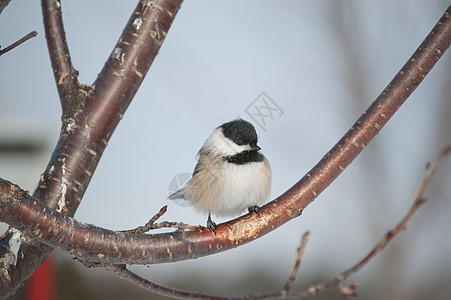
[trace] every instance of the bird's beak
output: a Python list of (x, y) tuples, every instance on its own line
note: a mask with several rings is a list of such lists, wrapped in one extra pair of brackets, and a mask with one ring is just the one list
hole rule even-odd
[(253, 151), (257, 151), (262, 150), (260, 149), (262, 148), (257, 145), (253, 145), (255, 146), (251, 146), (251, 150)]

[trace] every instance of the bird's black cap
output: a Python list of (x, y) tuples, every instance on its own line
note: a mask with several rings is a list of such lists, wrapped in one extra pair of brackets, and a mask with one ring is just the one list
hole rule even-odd
[(255, 148), (255, 150), (261, 149), (257, 145), (258, 139), (256, 131), (254, 127), (251, 123), (246, 121), (242, 119), (237, 119), (223, 124), (218, 128), (222, 128), (224, 136), (228, 138), (238, 145), (249, 145)]

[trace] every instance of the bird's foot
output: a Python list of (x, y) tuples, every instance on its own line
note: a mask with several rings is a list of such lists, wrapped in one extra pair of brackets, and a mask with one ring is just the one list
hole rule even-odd
[(216, 228), (216, 223), (215, 223), (211, 220), (211, 216), (209, 213), (207, 221), (207, 228), (216, 235), (215, 226)]
[(260, 207), (257, 205), (249, 207), (248, 208), (249, 213), (254, 212), (259, 216), (260, 216), (260, 212), (259, 211)]

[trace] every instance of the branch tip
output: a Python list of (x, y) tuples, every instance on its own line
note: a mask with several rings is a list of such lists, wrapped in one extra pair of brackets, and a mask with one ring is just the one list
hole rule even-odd
[(340, 285), (336, 286), (338, 290), (345, 300), (346, 299), (350, 297), (358, 297), (358, 295), (356, 291), (357, 285), (356, 283), (355, 283), (350, 286)]
[(38, 35), (37, 31), (32, 31), (14, 43), (2, 50), (0, 48), (0, 56), (6, 53), (20, 45), (30, 39)]

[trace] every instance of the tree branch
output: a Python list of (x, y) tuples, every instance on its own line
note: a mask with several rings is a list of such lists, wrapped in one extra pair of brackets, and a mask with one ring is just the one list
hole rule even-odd
[(76, 96), (79, 89), (79, 84), (77, 78), (79, 73), (73, 67), (66, 39), (62, 17), (61, 4), (61, 0), (42, 0), (41, 2), (43, 19), (46, 40), (52, 67), (63, 112), (63, 118), (67, 117), (70, 113), (70, 103), (76, 101)]
[(182, 231), (187, 230), (195, 230), (199, 227), (198, 226), (188, 225), (181, 222), (172, 222), (164, 221), (159, 223), (155, 223), (167, 210), (167, 205), (164, 206), (164, 207), (160, 209), (160, 211), (149, 220), (145, 225), (137, 227), (137, 228), (129, 230), (124, 230), (120, 232), (123, 232), (128, 233), (143, 234), (151, 230), (159, 229), (164, 228), (175, 228)]
[[(132, 14), (118, 42), (93, 86), (77, 86), (76, 73), (71, 64), (64, 33), (59, 0), (42, 0), (43, 14), (50, 56), (63, 110), (63, 121), (60, 137), (46, 169), (42, 175), (33, 196), (33, 201), (66, 215), (73, 216), (88, 186), (92, 176), (114, 130), (139, 87), (158, 51), (183, 0), (141, 0)], [(4, 298), (11, 294), (44, 260), (53, 249), (44, 244), (22, 237), (10, 230), (0, 241), (0, 298)], [(20, 246), (16, 253), (11, 252), (9, 246), (12, 242)], [(27, 218), (24, 210), (19, 210), (17, 218), (22, 219)], [(2, 189), (3, 197), (7, 191)], [(118, 48), (122, 49), (118, 56)]]
[(302, 257), (303, 257), (304, 250), (310, 237), (310, 233), (308, 230), (303, 236), (301, 240), (301, 243), (297, 251), (297, 255), (296, 259), (295, 264), (289, 277), (284, 287), (283, 291), (287, 293), (289, 293), (292, 289), (292, 285), (295, 280), (298, 273)]
[(447, 145), (441, 152), (432, 166), (428, 164), (422, 181), (416, 196), (414, 202), (405, 216), (397, 225), (393, 230), (387, 232), (371, 251), (361, 260), (356, 264), (332, 280), (328, 282), (311, 286), (308, 291), (313, 295), (333, 286), (337, 286), (349, 277), (349, 276), (358, 271), (378, 253), (396, 236), (403, 230), (406, 228), (407, 223), (422, 204), (426, 203), (426, 198), (423, 197), (426, 188), (432, 176), (438, 168), (444, 161), (451, 152), (451, 145)]
[(16, 47), (20, 45), (29, 39), (34, 37), (37, 36), (38, 33), (36, 31), (32, 31), (17, 41), (3, 49), (1, 50), (0, 48), (0, 56), (8, 52)]

